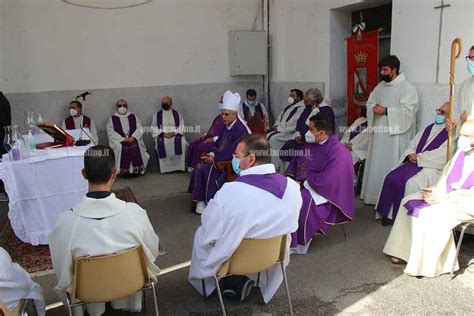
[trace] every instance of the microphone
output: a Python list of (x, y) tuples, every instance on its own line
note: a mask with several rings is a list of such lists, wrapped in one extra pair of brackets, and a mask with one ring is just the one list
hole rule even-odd
[(80, 128), (86, 135), (89, 139), (90, 140), (84, 140), (80, 139), (74, 144), (77, 146), (84, 146), (88, 144), (92, 141), (95, 147), (97, 145), (91, 136), (84, 130), (82, 126), (80, 126)]
[(85, 102), (86, 96), (93, 94), (89, 91), (86, 91), (80, 94), (81, 95), (76, 96), (76, 100), (80, 98), (82, 98)]

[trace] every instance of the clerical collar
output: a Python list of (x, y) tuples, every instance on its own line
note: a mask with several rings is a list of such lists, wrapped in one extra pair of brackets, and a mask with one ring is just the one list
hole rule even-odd
[(242, 176), (246, 175), (255, 174), (261, 174), (259, 175), (266, 174), (275, 173), (275, 167), (274, 165), (270, 163), (271, 164), (267, 164), (257, 165), (252, 167), (241, 171), (240, 175)]
[(227, 130), (233, 129), (232, 128), (235, 124), (239, 118), (236, 118), (236, 120), (233, 120), (235, 121), (230, 124), (231, 125), (226, 126)]
[(321, 142), (319, 142), (319, 145), (323, 145), (324, 144), (328, 141), (330, 137), (328, 137), (328, 138)]
[(85, 195), (89, 198), (100, 199), (107, 198), (112, 193), (109, 191), (91, 191), (93, 192), (89, 192)]

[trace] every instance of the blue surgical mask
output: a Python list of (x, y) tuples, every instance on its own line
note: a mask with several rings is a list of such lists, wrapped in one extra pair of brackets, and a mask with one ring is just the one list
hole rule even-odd
[(443, 115), (437, 114), (435, 117), (435, 123), (439, 125), (444, 124), (445, 122), (445, 116)]
[(470, 60), (467, 63), (467, 68), (469, 73), (474, 76), (474, 61)]
[(308, 143), (315, 143), (316, 141), (316, 139), (313, 133), (309, 130), (308, 130), (305, 135), (305, 141)]
[(233, 156), (232, 163), (232, 167), (234, 171), (238, 176), (242, 170), (240, 168), (240, 159), (238, 159), (234, 157)]
[(467, 153), (468, 152), (472, 150), (471, 144), (471, 140), (468, 137), (464, 136), (459, 136), (458, 141), (458, 149), (463, 151)]
[(219, 102), (217, 105), (218, 110), (222, 111), (223, 109), (223, 103)]

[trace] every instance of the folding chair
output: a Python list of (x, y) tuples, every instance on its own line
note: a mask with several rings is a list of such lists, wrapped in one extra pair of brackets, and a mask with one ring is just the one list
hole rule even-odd
[[(257, 286), (259, 285), (260, 273), (270, 268), (275, 264), (279, 263), (281, 267), (287, 296), (290, 315), (293, 315), (292, 305), (291, 300), (284, 263), (284, 259), (286, 251), (287, 236), (283, 235), (267, 239), (243, 239), (239, 246), (232, 255), (221, 267), (218, 273), (213, 276), (215, 282), (220, 303), (223, 315), (225, 316), (226, 313), (221, 291), (219, 284), (219, 280), (227, 276), (234, 275), (249, 275), (258, 273), (257, 280)], [(207, 296), (205, 290), (205, 281), (203, 278), (202, 283), (205, 297)]]
[(22, 316), (27, 315), (26, 311), (27, 301), (29, 300), (22, 299), (24, 300), (20, 300), (19, 304), (14, 309), (10, 311), (7, 307), (6, 304), (0, 301), (0, 315), (9, 316)]
[[(469, 226), (474, 224), (474, 220), (469, 220), (460, 224), (461, 231), (459, 239), (457, 244), (456, 253), (453, 263), (452, 268), (450, 274), (450, 278), (453, 279), (454, 277), (454, 271), (456, 263), (456, 261), (460, 252), (461, 247), (465, 231)], [(455, 234), (454, 230), (453, 229), (453, 234)]]
[[(146, 262), (142, 246), (137, 246), (120, 253), (97, 256), (89, 256), (77, 258), (75, 262), (72, 297), (67, 296), (68, 302), (68, 311), (71, 316), (73, 307), (89, 303), (109, 302), (118, 299), (126, 297), (142, 290), (144, 298), (145, 290), (151, 289), (153, 294), (155, 313), (158, 316), (159, 314), (154, 282), (150, 278), (147, 271)], [(145, 309), (145, 304), (141, 307)]]

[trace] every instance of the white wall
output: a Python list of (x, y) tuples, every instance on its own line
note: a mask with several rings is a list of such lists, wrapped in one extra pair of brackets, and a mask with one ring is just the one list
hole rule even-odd
[[(435, 10), (434, 7), (440, 4), (440, 0), (393, 0), (392, 17), (392, 40), (391, 53), (397, 55), (402, 61), (401, 69), (413, 83), (436, 83), (436, 67), (440, 10)], [(465, 48), (461, 56), (467, 56), (467, 49), (474, 44), (474, 0), (449, 0), (450, 7), (444, 9), (440, 57), (440, 83), (449, 83), (449, 70), (451, 43), (454, 38), (459, 37), (463, 39)], [(464, 59), (462, 58), (456, 63), (456, 81), (459, 82), (468, 77)]]
[(228, 30), (242, 30), (261, 29), (261, 0), (193, 0), (154, 0), (149, 4), (127, 9), (107, 10), (83, 8), (63, 3), (59, 0), (0, 0), (0, 36), (1, 40), (0, 75), (1, 89), (7, 93), (134, 87), (255, 80), (256, 78), (233, 78), (229, 76), (228, 61)]

